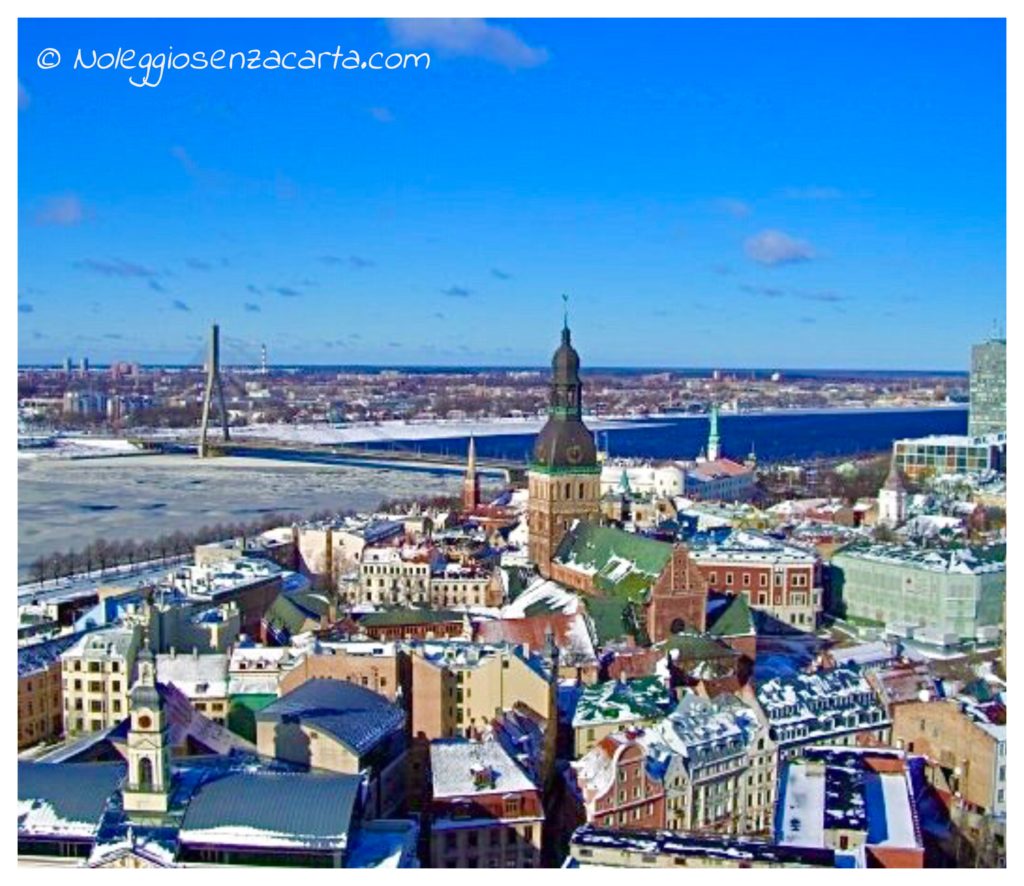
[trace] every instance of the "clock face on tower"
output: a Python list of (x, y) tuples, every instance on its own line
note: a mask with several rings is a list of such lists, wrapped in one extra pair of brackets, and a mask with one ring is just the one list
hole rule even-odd
[(151, 727), (152, 721), (148, 714), (143, 714), (139, 716), (138, 721), (139, 727), (143, 729), (147, 729)]
[(568, 447), (566, 451), (566, 458), (569, 463), (575, 465), (581, 462), (583, 453), (580, 446), (575, 444)]

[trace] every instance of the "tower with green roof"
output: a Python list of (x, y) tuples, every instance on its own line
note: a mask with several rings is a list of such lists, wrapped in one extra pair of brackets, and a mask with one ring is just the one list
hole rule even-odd
[(529, 551), (531, 559), (545, 577), (549, 576), (552, 557), (562, 538), (576, 520), (598, 521), (600, 513), (600, 470), (594, 437), (582, 420), (582, 383), (579, 375), (580, 359), (573, 346), (566, 312), (560, 344), (552, 359), (552, 374), (547, 422), (536, 439), (529, 468)]
[(721, 454), (720, 447), (720, 440), (718, 426), (718, 408), (717, 404), (712, 404), (710, 412), (710, 425), (706, 457), (708, 461), (714, 461), (718, 460)]

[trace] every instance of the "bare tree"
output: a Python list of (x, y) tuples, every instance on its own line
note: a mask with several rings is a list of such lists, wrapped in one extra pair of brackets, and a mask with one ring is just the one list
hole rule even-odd
[(43, 584), (46, 578), (47, 572), (47, 564), (46, 560), (43, 556), (39, 556), (31, 562), (29, 569), (29, 573), (31, 581)]

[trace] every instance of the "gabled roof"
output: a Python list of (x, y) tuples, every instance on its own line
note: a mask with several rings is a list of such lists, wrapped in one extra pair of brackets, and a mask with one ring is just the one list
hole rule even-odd
[(678, 657), (688, 660), (697, 659), (734, 659), (739, 657), (739, 653), (711, 635), (692, 632), (682, 632), (669, 636), (664, 642), (664, 647), (667, 651), (678, 650)]
[(726, 604), (712, 624), (708, 627), (708, 633), (714, 637), (752, 636), (756, 633), (751, 611), (747, 602), (746, 595), (741, 593), (736, 595)]
[(219, 846), (251, 846), (285, 848), (345, 849), (362, 779), (356, 775), (316, 773), (256, 773), (236, 772), (203, 784), (191, 798), (180, 831), (179, 839), (182, 844), (213, 844)]
[(256, 713), (256, 722), (277, 722), (286, 717), (295, 718), (302, 723), (317, 728), (334, 737), (354, 753), (361, 756), (402, 728), (406, 719), (402, 709), (388, 701), (384, 696), (350, 682), (326, 678), (313, 678)]
[(18, 761), (18, 836), (29, 836), (92, 839), (98, 830), (108, 799), (123, 779), (127, 767), (122, 763), (83, 763), (67, 765), (26, 761)]
[(297, 602), (283, 594), (279, 594), (264, 614), (263, 620), (277, 630), (284, 629), (291, 635), (301, 633), (306, 630), (311, 622), (319, 623), (317, 616), (301, 607)]
[(553, 558), (556, 563), (595, 577), (595, 583), (601, 590), (626, 593), (632, 596), (650, 586), (662, 572), (672, 556), (672, 544), (615, 528), (578, 520), (564, 536)]

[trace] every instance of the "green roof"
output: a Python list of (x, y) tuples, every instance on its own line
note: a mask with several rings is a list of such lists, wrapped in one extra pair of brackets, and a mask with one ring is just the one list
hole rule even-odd
[(613, 722), (630, 722), (641, 720), (662, 719), (674, 705), (672, 694), (660, 677), (648, 676), (626, 681), (611, 680), (586, 687), (581, 694), (573, 720), (574, 727)]
[(596, 588), (633, 599), (639, 599), (663, 571), (672, 554), (672, 545), (619, 529), (584, 521), (580, 521), (564, 536), (554, 556), (555, 561), (570, 568), (593, 574)]
[(588, 596), (585, 601), (587, 610), (593, 622), (599, 643), (604, 644), (618, 639), (625, 635), (631, 633), (631, 626), (627, 617), (629, 606), (629, 601), (622, 597), (602, 597)]
[(663, 647), (667, 650), (677, 649), (682, 659), (700, 659), (704, 660), (713, 659), (736, 658), (739, 654), (715, 638), (706, 634), (688, 633), (675, 634), (666, 639)]
[(465, 613), (448, 610), (439, 610), (396, 608), (367, 613), (359, 618), (359, 624), (368, 627), (402, 626), (415, 624), (449, 622), (462, 622)]
[(714, 637), (750, 635), (756, 633), (751, 612), (745, 594), (737, 594), (734, 598), (724, 609), (708, 630), (709, 634)]
[(275, 629), (285, 628), (292, 635), (306, 631), (310, 622), (320, 623), (297, 604), (283, 594), (279, 594), (265, 613), (264, 620)]
[(534, 576), (533, 570), (522, 567), (503, 567), (508, 583), (508, 596), (509, 602), (513, 602), (530, 584)]

